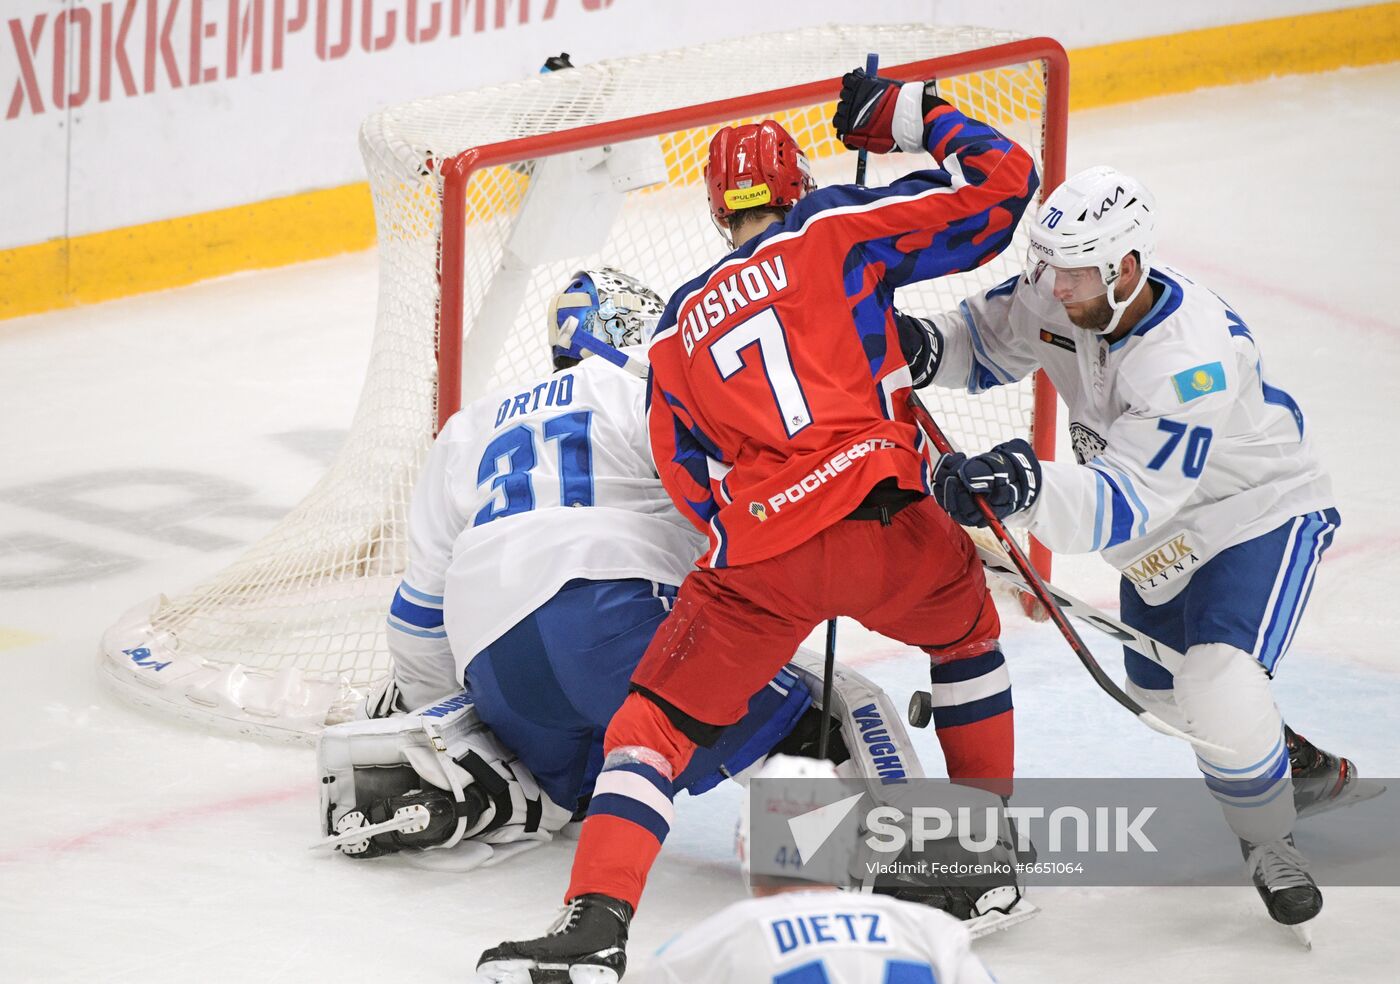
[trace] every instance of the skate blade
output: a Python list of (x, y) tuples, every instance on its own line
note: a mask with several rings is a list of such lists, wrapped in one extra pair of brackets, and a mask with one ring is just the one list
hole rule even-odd
[(487, 963), (478, 968), (471, 984), (556, 984), (617, 984), (619, 978), (616, 971), (605, 967), (576, 965), (571, 967), (560, 965), (541, 965), (532, 960), (513, 959)]
[(514, 959), (492, 961), (477, 967), (476, 976), (472, 978), (472, 984), (532, 984), (531, 969), (534, 961)]
[(994, 911), (982, 916), (978, 916), (964, 921), (963, 925), (974, 940), (994, 933), (1006, 930), (1035, 916), (1040, 912), (1039, 907), (1023, 898), (1008, 914)]
[(1310, 922), (1300, 923), (1288, 927), (1298, 941), (1306, 950), (1310, 951), (1313, 949), (1313, 945), (1311, 933)]

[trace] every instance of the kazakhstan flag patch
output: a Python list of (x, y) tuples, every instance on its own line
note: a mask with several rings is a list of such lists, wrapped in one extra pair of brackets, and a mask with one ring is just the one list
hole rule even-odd
[(1217, 361), (1180, 372), (1171, 377), (1180, 402), (1187, 403), (1201, 396), (1226, 389), (1226, 379), (1222, 364)]

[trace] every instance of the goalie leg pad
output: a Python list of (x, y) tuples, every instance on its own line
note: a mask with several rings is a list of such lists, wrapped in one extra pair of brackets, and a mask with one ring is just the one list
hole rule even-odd
[[(956, 828), (936, 837), (909, 821), (915, 807), (928, 805), (928, 789), (897, 788), (882, 790), (883, 801), (900, 808), (903, 817), (897, 824), (907, 838), (895, 864), (872, 876), (871, 856), (860, 851), (852, 876), (863, 880), (865, 889), (937, 908), (963, 920), (974, 937), (1008, 926), (1033, 914), (1037, 910), (1022, 898), (1017, 862), (1034, 860), (1034, 849), (1012, 824), (1003, 799), (995, 793), (972, 786), (951, 783), (939, 791), (938, 804), (956, 819)], [(884, 853), (878, 859), (888, 864), (890, 857)], [(888, 828), (878, 832), (887, 836)]]
[(418, 819), (409, 832), (392, 831), (343, 848), (344, 853), (365, 857), (405, 848), (450, 848), (466, 837), (492, 843), (547, 839), (569, 821), (571, 813), (557, 806), (541, 791), (527, 768), (499, 743), (479, 719), (469, 695), (464, 692), (408, 715), (336, 725), (325, 730), (318, 741), (322, 828), (327, 837), (391, 819), (404, 810)]
[[(833, 706), (827, 713), (839, 723), (841, 737), (851, 757), (839, 765), (839, 771), (843, 776), (863, 779), (873, 788), (904, 784), (910, 779), (924, 778), (922, 767), (899, 713), (890, 699), (877, 685), (859, 673), (838, 663), (834, 669), (832, 690)], [(822, 654), (804, 648), (798, 650), (789, 666), (806, 684), (811, 693), (821, 695), (825, 660)]]

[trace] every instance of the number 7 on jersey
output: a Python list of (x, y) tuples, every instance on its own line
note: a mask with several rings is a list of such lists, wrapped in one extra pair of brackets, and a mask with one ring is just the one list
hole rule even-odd
[(710, 353), (722, 379), (727, 380), (749, 365), (744, 352), (757, 345), (761, 365), (755, 368), (764, 374), (788, 437), (793, 437), (812, 423), (812, 416), (800, 383), (794, 372), (783, 326), (772, 308), (766, 308), (739, 324), (710, 345)]

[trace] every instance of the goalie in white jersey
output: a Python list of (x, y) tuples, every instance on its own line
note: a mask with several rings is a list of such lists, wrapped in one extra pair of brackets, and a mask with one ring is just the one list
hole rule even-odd
[(1284, 794), (1290, 777), (1329, 779), (1324, 796), (1338, 794), (1355, 776), (1350, 762), (1320, 751), (1285, 727), (1268, 684), (1290, 643), (1309, 596), (1317, 565), (1340, 523), (1328, 477), (1310, 447), (1302, 410), (1287, 392), (1268, 382), (1256, 339), (1244, 321), (1221, 297), (1174, 270), (1155, 265), (1155, 201), (1140, 183), (1108, 167), (1094, 167), (1071, 178), (1047, 199), (1032, 226), (1027, 272), (930, 320), (906, 319), (906, 347), (921, 351), (920, 380), (977, 393), (1044, 369), (1067, 406), (1075, 462), (1038, 462), (1026, 441), (1013, 441), (971, 458), (952, 454), (939, 463), (934, 492), (956, 520), (985, 526), (972, 494), (984, 494), (1000, 517), (1012, 516), (1056, 553), (1099, 552), (1121, 572), (1121, 617), (1127, 624), (1185, 654), (1184, 664), (1167, 669), (1130, 648), (1125, 653), (1130, 691), (1149, 711), (1235, 753), (1198, 754), (1198, 766), (1242, 843), (1254, 880), (1274, 919), (1291, 925), (1307, 921), (1321, 908), (1321, 896), (1292, 844), (1295, 798)]
[[(627, 693), (632, 671), (661, 622), (704, 541), (676, 510), (655, 473), (645, 424), (645, 344), (663, 307), (659, 296), (629, 276), (607, 268), (576, 273), (550, 310), (550, 330), (555, 372), (546, 378), (483, 396), (451, 417), (439, 435), (416, 486), (410, 512), (410, 559), (387, 618), (395, 679), (366, 713), (373, 718), (442, 701), (421, 714), (441, 718), (472, 702), (476, 719), (519, 763), (548, 798), (531, 800), (530, 813), (565, 819), (587, 801), (600, 768), (602, 731)], [(700, 793), (751, 763), (789, 733), (812, 700), (798, 674), (785, 668), (750, 704), (750, 713), (676, 779), (676, 788)], [(373, 842), (378, 851), (434, 845), (442, 832), (437, 825), (419, 837), (385, 834)], [(402, 803), (394, 799), (374, 806), (369, 819), (387, 816)]]
[[(804, 865), (804, 881), (768, 879), (766, 887), (754, 886), (754, 898), (730, 905), (669, 941), (636, 975), (638, 984), (731, 984), (736, 981), (784, 984), (993, 984), (994, 979), (971, 949), (971, 936), (963, 923), (941, 911), (888, 896), (838, 891)], [(835, 779), (838, 773), (827, 761), (774, 755), (756, 775), (756, 779)], [(749, 831), (750, 795), (746, 794), (736, 845), (747, 876), (751, 851)], [(755, 804), (768, 813), (798, 814), (805, 808), (782, 795), (776, 801)], [(762, 798), (762, 783), (749, 784), (750, 793)], [(792, 856), (798, 855), (795, 843), (782, 846)], [(841, 872), (831, 872), (831, 881), (846, 881)]]

